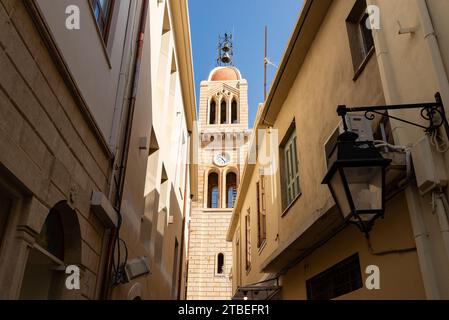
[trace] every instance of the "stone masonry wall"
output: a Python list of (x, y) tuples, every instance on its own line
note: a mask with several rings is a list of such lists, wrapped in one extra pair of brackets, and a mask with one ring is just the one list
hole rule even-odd
[[(232, 243), (226, 242), (225, 239), (232, 211), (202, 210), (194, 209), (191, 216), (190, 233), (189, 270), (187, 300), (223, 300), (230, 299), (232, 287), (229, 278), (232, 265)], [(225, 270), (224, 275), (216, 275), (216, 258), (219, 252), (225, 254)]]
[(13, 299), (18, 298), (23, 274), (29, 250), (28, 245), (24, 245), (15, 233), (25, 229), (32, 237), (38, 234), (51, 208), (60, 201), (67, 201), (75, 211), (80, 225), (82, 242), (81, 247), (82, 277), (81, 290), (76, 298), (83, 299), (94, 299), (98, 296), (101, 251), (104, 227), (90, 209), (90, 197), (93, 190), (107, 193), (108, 177), (110, 168), (109, 157), (94, 133), (65, 83), (22, 0), (0, 0), (0, 170), (0, 180), (4, 181), (8, 177), (23, 194), (23, 202), (30, 203), (26, 227), (20, 229), (23, 218), (23, 212), (10, 217), (9, 232), (12, 240), (2, 247), (2, 261), (0, 265), (0, 298)]

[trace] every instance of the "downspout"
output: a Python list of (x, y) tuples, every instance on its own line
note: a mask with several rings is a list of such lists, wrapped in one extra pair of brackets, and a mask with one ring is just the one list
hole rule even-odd
[[(440, 292), (434, 269), (426, 227), (423, 218), (423, 209), (419, 201), (420, 195), (415, 184), (411, 184), (405, 191), (413, 233), (417, 249), (418, 258), (424, 287), (427, 299), (433, 300), (440, 299)], [(377, 58), (385, 97), (387, 102), (392, 103), (400, 103), (400, 97), (396, 83), (396, 79), (390, 59), (390, 54), (386, 39), (382, 30), (373, 30), (373, 34), (375, 42)], [(396, 120), (390, 121), (395, 141), (398, 145), (405, 145), (406, 136)], [(368, 4), (377, 5), (377, 0), (367, 0)], [(423, 0), (415, 0), (420, 3)], [(394, 110), (390, 112), (394, 115)]]
[(183, 212), (182, 231), (180, 249), (180, 253), (181, 253), (179, 269), (178, 273), (178, 285), (177, 300), (181, 300), (181, 289), (183, 276), (184, 262), (188, 260), (188, 250), (186, 250), (186, 255), (184, 258), (184, 245), (188, 249), (189, 242), (185, 240), (186, 233), (185, 231), (187, 219), (187, 209), (189, 196), (187, 193), (189, 181), (188, 182), (189, 165), (190, 151), (191, 153), (190, 146), (190, 141), (191, 137), (189, 133), (187, 144), (188, 151), (186, 153), (186, 169), (184, 181), (184, 203)]
[(441, 94), (445, 107), (446, 114), (449, 114), (449, 83), (448, 78), (438, 42), (436, 34), (427, 4), (427, 0), (415, 0), (418, 10), (421, 24), (423, 28), (424, 36), (425, 41), (430, 55), (433, 68), (437, 79), (439, 90), (438, 90)]
[(131, 90), (132, 94), (130, 99), (125, 132), (123, 151), (121, 155), (119, 179), (119, 199), (116, 207), (120, 209), (123, 198), (124, 181), (126, 174), (126, 169), (128, 158), (132, 126), (134, 115), (136, 99), (137, 97), (138, 83), (140, 76), (140, 72), (142, 60), (143, 47), (148, 10), (148, 0), (143, 0), (142, 8), (142, 12), (137, 43), (136, 57), (135, 62), (134, 73)]
[[(417, 7), (421, 24), (423, 29), (425, 42), (427, 46), (432, 66), (437, 80), (438, 90), (440, 92), (445, 108), (446, 115), (448, 114), (449, 108), (449, 84), (448, 77), (435, 30), (429, 9), (427, 4), (427, 0), (415, 0)], [(448, 206), (446, 194), (445, 194), (443, 190), (433, 193), (434, 210), (438, 218), (438, 222), (442, 239), (446, 253), (446, 256), (449, 260), (449, 218), (447, 214)], [(446, 152), (445, 159), (448, 160), (448, 155)], [(446, 137), (449, 132), (442, 136)]]
[(449, 204), (446, 196), (443, 190), (438, 191), (434, 191), (434, 194), (432, 195), (433, 199), (434, 210), (438, 218), (440, 229), (440, 233), (442, 237), (447, 258), (449, 258), (449, 225), (447, 211), (449, 208)]
[[(131, 62), (130, 59), (132, 49), (132, 45), (127, 46), (128, 41), (131, 44), (130, 37), (132, 38), (134, 29), (131, 14), (134, 18), (137, 10), (135, 5), (133, 5), (131, 1), (128, 7), (128, 13), (125, 36), (122, 51), (123, 53), (120, 70), (119, 81), (115, 102), (113, 121), (113, 125), (111, 129), (110, 144), (115, 147), (112, 168), (112, 173), (109, 179), (109, 187), (108, 198), (112, 202), (114, 190), (115, 170), (117, 164), (119, 151), (119, 147), (115, 141), (117, 138), (116, 130), (115, 128), (120, 120), (120, 110), (119, 105), (123, 105), (123, 99), (125, 94), (127, 78), (126, 75), (130, 67)], [(101, 263), (104, 267), (101, 278), (102, 284), (100, 298), (104, 300), (108, 298), (109, 284), (109, 278), (113, 246), (112, 244), (116, 236), (116, 229), (106, 229), (105, 241), (106, 253)]]
[(119, 163), (119, 174), (116, 199), (114, 206), (119, 216), (119, 224), (118, 228), (113, 230), (109, 244), (107, 261), (106, 266), (106, 272), (104, 278), (105, 283), (104, 287), (103, 298), (106, 299), (110, 298), (112, 288), (111, 283), (112, 261), (114, 258), (115, 247), (119, 233), (122, 217), (120, 212), (123, 198), (123, 193), (129, 149), (134, 112), (141, 66), (143, 47), (148, 10), (149, 1), (143, 0), (142, 5), (137, 44), (136, 56), (134, 64), (133, 77), (131, 87), (131, 97), (129, 101), (129, 105), (127, 114), (126, 125), (124, 135), (121, 155)]

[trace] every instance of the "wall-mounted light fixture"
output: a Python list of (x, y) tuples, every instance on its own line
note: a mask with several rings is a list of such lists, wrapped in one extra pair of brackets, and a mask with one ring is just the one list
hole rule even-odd
[[(355, 141), (359, 138), (356, 133), (348, 131), (346, 120), (346, 114), (356, 112), (365, 112), (365, 117), (369, 120), (374, 120), (376, 113), (424, 129), (426, 133), (431, 134), (443, 126), (449, 128), (441, 98), (438, 92), (435, 96), (436, 102), (430, 103), (349, 108), (345, 106), (339, 106), (337, 110), (338, 115), (342, 117), (345, 132), (339, 136), (337, 144), (331, 153), (330, 160), (331, 165), (322, 183), (327, 184), (337, 205), (347, 222), (355, 224), (367, 237), (376, 220), (384, 216), (385, 206), (385, 171), (392, 160), (384, 159), (375, 146), (373, 141)], [(428, 127), (389, 115), (379, 111), (397, 110), (402, 109), (421, 109), (421, 117), (429, 122)]]

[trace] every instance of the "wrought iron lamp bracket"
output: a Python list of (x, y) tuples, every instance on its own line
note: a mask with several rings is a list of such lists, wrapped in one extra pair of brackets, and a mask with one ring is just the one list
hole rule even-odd
[[(346, 121), (346, 115), (349, 113), (356, 113), (365, 112), (365, 118), (371, 121), (375, 119), (376, 115), (389, 118), (421, 128), (427, 133), (430, 134), (434, 132), (443, 126), (445, 126), (447, 132), (449, 132), (449, 125), (444, 108), (440, 93), (435, 93), (435, 102), (430, 103), (408, 104), (401, 105), (379, 106), (353, 107), (348, 107), (344, 105), (339, 106), (337, 110), (338, 115), (342, 117), (345, 131), (347, 131), (348, 127)], [(421, 109), (420, 114), (423, 119), (429, 121), (429, 127), (390, 115), (381, 111), (396, 110), (402, 110), (405, 109)]]

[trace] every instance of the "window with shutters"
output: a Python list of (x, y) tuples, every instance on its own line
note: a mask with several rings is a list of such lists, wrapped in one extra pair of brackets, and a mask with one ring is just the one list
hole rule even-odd
[(266, 241), (266, 211), (265, 188), (265, 177), (261, 175), (260, 181), (256, 183), (257, 201), (258, 226), (258, 247), (259, 249), (263, 246)]
[(369, 27), (370, 23), (370, 17), (367, 11), (367, 0), (357, 0), (354, 5), (346, 21), (349, 41), (355, 75), (353, 76), (355, 81), (364, 69), (368, 61), (375, 51), (375, 45), (372, 31)]
[(245, 235), (246, 241), (246, 268), (247, 272), (249, 272), (251, 268), (251, 243), (250, 222), (250, 209), (247, 210), (247, 214), (245, 217), (245, 229), (246, 237)]
[(281, 146), (281, 173), (283, 197), (283, 210), (285, 210), (300, 196), (301, 192), (300, 187), (299, 166), (297, 148), (297, 140), (295, 123), (293, 122), (287, 133)]

